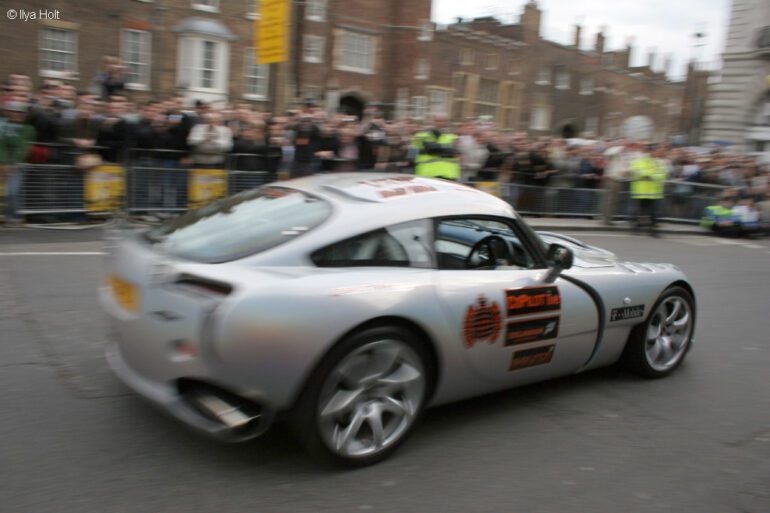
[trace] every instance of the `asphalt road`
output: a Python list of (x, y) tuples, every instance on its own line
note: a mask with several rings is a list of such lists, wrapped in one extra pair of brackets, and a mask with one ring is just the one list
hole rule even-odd
[(770, 241), (727, 241), (697, 236), (658, 239), (615, 233), (576, 232), (576, 236), (633, 260), (674, 262), (689, 274), (697, 292), (700, 312), (695, 346), (682, 368), (666, 380), (646, 381), (613, 369), (552, 381), (430, 410), (408, 443), (388, 461), (369, 468), (345, 472), (313, 462), (280, 427), (257, 440), (240, 445), (223, 445), (202, 439), (155, 411), (114, 380), (102, 358), (104, 327), (95, 299), (103, 257), (100, 231), (71, 232), (0, 230), (0, 511), (4, 513), (83, 512), (424, 512), (769, 512), (770, 503)]

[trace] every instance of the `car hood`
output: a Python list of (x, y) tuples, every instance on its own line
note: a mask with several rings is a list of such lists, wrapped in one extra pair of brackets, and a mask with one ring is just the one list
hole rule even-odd
[(562, 234), (550, 232), (544, 232), (538, 231), (537, 234), (546, 245), (557, 243), (568, 248), (573, 251), (574, 257), (573, 266), (584, 268), (609, 267), (615, 266), (618, 262), (618, 257), (613, 253), (604, 249), (589, 245), (575, 238)]

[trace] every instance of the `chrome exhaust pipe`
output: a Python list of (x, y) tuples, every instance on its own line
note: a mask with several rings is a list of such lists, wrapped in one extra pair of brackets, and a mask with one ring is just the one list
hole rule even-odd
[(201, 408), (224, 424), (228, 427), (234, 429), (240, 428), (259, 418), (259, 414), (251, 416), (243, 412), (240, 407), (236, 406), (217, 396), (209, 393), (196, 394), (193, 399)]

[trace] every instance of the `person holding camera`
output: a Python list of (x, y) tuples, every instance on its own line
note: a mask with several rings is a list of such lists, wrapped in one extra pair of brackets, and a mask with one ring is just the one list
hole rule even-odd
[(195, 167), (212, 168), (223, 168), (225, 161), (225, 157), (232, 147), (233, 143), (233, 137), (230, 128), (224, 125), (220, 114), (213, 112), (204, 114), (203, 121), (192, 128), (187, 140), (192, 152), (192, 159)]

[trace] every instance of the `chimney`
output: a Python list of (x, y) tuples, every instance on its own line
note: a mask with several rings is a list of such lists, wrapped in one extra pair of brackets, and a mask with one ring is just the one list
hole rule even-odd
[(595, 51), (600, 55), (604, 53), (605, 45), (605, 38), (604, 33), (605, 27), (601, 27), (599, 32), (596, 34)]
[(520, 18), (520, 24), (523, 26), (524, 38), (525, 42), (532, 42), (538, 40), (540, 36), (541, 20), (542, 13), (537, 4), (534, 0), (530, 0), (524, 7), (524, 11)]
[(580, 24), (576, 24), (575, 26), (574, 39), (574, 46), (576, 49), (580, 49), (582, 28)]
[(672, 62), (672, 54), (666, 54), (664, 61), (664, 67), (663, 71), (666, 76), (668, 76), (671, 70)]
[(652, 70), (655, 62), (656, 52), (656, 48), (654, 47), (652, 48), (651, 48), (648, 54), (648, 61), (647, 65), (650, 70)]
[(631, 66), (634, 37), (629, 37), (626, 39), (625, 60), (625, 68), (629, 68)]

